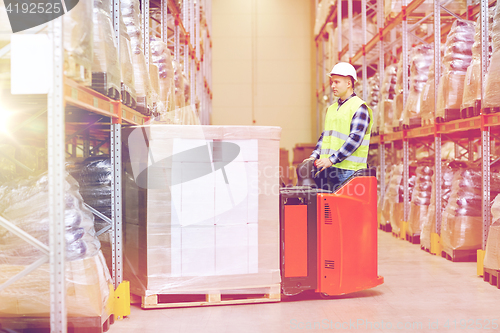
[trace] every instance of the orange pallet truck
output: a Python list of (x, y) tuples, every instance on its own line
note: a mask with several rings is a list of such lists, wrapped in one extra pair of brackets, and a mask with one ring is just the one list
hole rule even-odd
[[(309, 176), (299, 178), (298, 186), (281, 188), (280, 193), (281, 265), (282, 294), (286, 296), (296, 295), (307, 290), (313, 290), (324, 296), (342, 295), (375, 287), (383, 283), (383, 277), (377, 275), (377, 187), (376, 170), (371, 168), (357, 171), (333, 193), (317, 187)], [(299, 174), (300, 165), (296, 172)]]

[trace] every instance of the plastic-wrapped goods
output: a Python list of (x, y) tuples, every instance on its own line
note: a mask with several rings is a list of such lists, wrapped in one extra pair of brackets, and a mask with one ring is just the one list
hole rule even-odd
[[(447, 1), (441, 1), (441, 5), (450, 11), (458, 15), (465, 13), (467, 9), (467, 0), (449, 0)], [(393, 18), (401, 12), (402, 6), (402, 0), (385, 0), (385, 5), (384, 10), (386, 19), (388, 17)], [(426, 14), (433, 11), (433, 0), (426, 0), (414, 10), (413, 13), (418, 14)]]
[(174, 60), (172, 63), (174, 70), (174, 76), (175, 98), (175, 104), (176, 108), (181, 108), (185, 107), (185, 85), (183, 72), (182, 67), (178, 62)]
[[(112, 312), (112, 306), (114, 298), (112, 280), (108, 269), (105, 264), (102, 254), (99, 250), (95, 255), (86, 258), (65, 263), (65, 270), (66, 306), (68, 317), (100, 317), (106, 319)], [(31, 317), (25, 319), (27, 323), (31, 322), (36, 323), (39, 316), (41, 320), (50, 317), (51, 294), (50, 289), (50, 265), (46, 263), (8, 287), (0, 291), (0, 317), (20, 317), (24, 316)], [(0, 263), (0, 285), (28, 267), (20, 264), (10, 264)]]
[(486, 245), (484, 261), (484, 267), (495, 270), (500, 270), (500, 195), (497, 195), (494, 200), (492, 206), (491, 211), (492, 219), (492, 223), (489, 228), (488, 236)]
[(402, 124), (412, 127), (421, 125), (420, 115), (421, 107), (421, 94), (428, 79), (429, 69), (433, 61), (434, 55), (433, 48), (428, 45), (419, 45), (413, 49), (412, 55), (410, 57), (410, 83), (409, 92), (402, 116)]
[[(428, 75), (428, 79), (424, 86), (421, 96), (420, 109), (420, 113), (422, 125), (427, 125), (434, 124), (435, 118), (435, 74), (434, 61), (432, 61), (430, 66)], [(441, 59), (443, 58), (445, 48), (442, 44), (441, 49)], [(443, 64), (441, 62), (441, 74), (444, 70)]]
[(391, 169), (390, 181), (388, 182), (387, 189), (385, 193), (382, 211), (382, 224), (390, 224), (394, 233), (399, 233), (400, 223), (403, 218), (403, 205), (399, 201), (399, 188), (402, 182), (403, 176), (403, 164), (395, 165)]
[(500, 105), (500, 31), (500, 2), (497, 2), (490, 35), (492, 43), (492, 54), (490, 59), (490, 63), (486, 79), (485, 96), (484, 100), (482, 102), (482, 107), (487, 108), (499, 107)]
[(144, 114), (148, 113), (148, 107), (152, 110), (153, 106), (152, 102), (153, 96), (153, 92), (151, 86), (150, 79), (143, 50), (143, 43), (141, 27), (140, 12), (140, 5), (139, 0), (121, 0), (120, 6), (124, 22), (127, 28), (127, 32), (130, 38), (132, 50), (132, 62), (134, 70), (134, 80), (137, 97), (137, 110)]
[(92, 80), (91, 74), (92, 72), (94, 51), (93, 50), (94, 45), (93, 26), (93, 1), (80, 1), (74, 8), (67, 13), (63, 15), (63, 33), (65, 54), (64, 69), (64, 74), (68, 77), (87, 86), (91, 86)]
[[(281, 129), (277, 127), (243, 126), (199, 126), (151, 125), (125, 129), (122, 137), (125, 148), (123, 154), (125, 168), (132, 177), (131, 181), (136, 186), (124, 186), (124, 223), (125, 253), (124, 278), (130, 282), (131, 292), (138, 295), (193, 293), (208, 294), (212, 290), (242, 290), (237, 293), (255, 293), (254, 289), (245, 289), (253, 286), (278, 287), (280, 282), (279, 235), (279, 192), (272, 189), (279, 184), (279, 149)], [(217, 160), (214, 171), (212, 159)]]
[[(431, 238), (431, 233), (435, 233), (435, 216), (436, 212), (435, 201), (436, 183), (435, 176), (433, 173), (431, 182), (432, 186), (432, 190), (431, 194), (430, 203), (428, 209), (427, 219), (425, 219), (421, 227), (421, 233), (420, 242), (423, 247), (430, 250)], [(450, 197), (451, 191), (452, 181), (455, 173), (460, 171), (461, 169), (454, 165), (447, 162), (442, 162), (442, 171), (441, 175), (442, 177), (440, 182), (441, 190), (441, 212), (443, 212), (447, 205)]]
[(379, 85), (380, 81), (378, 73), (373, 76), (369, 78), (368, 79), (368, 89), (369, 91), (368, 96), (367, 103), (370, 108), (372, 108), (378, 105), (380, 92), (380, 87)]
[(338, 53), (334, 53), (336, 52), (336, 48), (334, 47), (334, 43), (336, 40), (335, 35), (334, 35), (336, 30), (334, 27), (333, 22), (328, 22), (325, 27), (325, 30), (328, 35), (328, 40), (324, 49), (324, 62), (325, 70), (331, 70), (338, 60)]
[[(0, 186), (0, 214), (16, 226), (25, 231), (48, 246), (49, 241), (49, 200), (48, 175), (45, 173), (38, 177), (19, 180)], [(95, 237), (93, 215), (83, 204), (83, 200), (78, 190), (78, 184), (72, 176), (66, 174), (66, 180), (64, 184), (66, 193), (65, 195), (66, 255), (67, 260), (76, 260), (96, 255), (100, 247), (99, 241)], [(31, 263), (43, 254), (38, 248), (29, 245), (23, 240), (5, 229), (0, 229), (0, 264), (27, 265)]]
[[(67, 13), (62, 16), (64, 28), (63, 31), (64, 56), (64, 75), (69, 78), (88, 86), (90, 86), (92, 77), (93, 47), (93, 23), (92, 19), (93, 11), (93, 1), (79, 1), (76, 6)], [(0, 0), (0, 50), (11, 42), (12, 31), (6, 9), (4, 0)], [(9, 55), (5, 55), (0, 61), (0, 79), (4, 82), (10, 82), (10, 62)], [(48, 32), (48, 23), (17, 33), (20, 34), (31, 34), (40, 31), (44, 33)], [(16, 2), (11, 5), (15, 6)]]
[[(443, 247), (449, 249), (472, 250), (481, 248), (482, 244), (482, 186), (481, 171), (470, 168), (468, 168), (460, 172), (456, 173), (453, 178), (450, 198), (447, 206), (443, 214), (443, 220), (441, 236)], [(491, 193), (492, 197), (500, 194), (500, 175), (496, 173), (491, 173)]]
[(159, 79), (159, 100), (165, 104), (168, 111), (174, 110), (174, 90), (173, 86), (174, 70), (172, 63), (172, 59), (171, 52), (165, 43), (157, 39), (152, 39), (150, 43), (151, 51), (151, 61), (158, 67)]
[[(464, 90), (461, 108), (462, 109), (475, 106), (475, 102), (482, 99), (481, 92), (481, 71), (482, 73), (481, 64), (481, 39), (480, 14), (475, 27), (475, 41), (472, 48), (472, 61), (468, 68), (466, 75), (465, 82), (466, 89)], [(489, 40), (490, 52), (489, 57), (491, 57), (491, 36), (493, 24), (494, 11), (491, 7), (489, 13)]]
[(334, 10), (336, 4), (336, 0), (321, 0), (323, 1), (319, 2), (316, 8), (315, 24), (314, 29), (314, 35), (317, 36), (320, 32), (321, 28), (325, 23), (329, 13), (333, 10)]
[[(384, 196), (380, 195), (378, 196), (378, 200), (377, 209), (378, 217), (377, 215), (379, 225), (384, 225), (388, 224), (388, 216), (386, 220), (386, 218), (383, 213), (384, 204), (385, 200), (385, 196), (387, 192), (389, 187), (390, 182), (393, 168), (392, 165), (386, 165), (385, 172), (385, 186), (383, 189), (379, 188), (379, 193), (383, 192)], [(381, 175), (379, 166), (377, 169), (377, 175)], [(379, 187), (380, 187), (380, 179), (378, 183)]]
[(433, 169), (431, 164), (427, 162), (417, 164), (424, 164), (417, 167), (416, 170), (416, 179), (414, 188), (411, 199), (408, 226), (408, 234), (412, 235), (419, 235), (423, 224), (427, 218), (428, 209), (431, 201), (432, 181)]
[(134, 69), (132, 63), (132, 50), (130, 38), (127, 31), (122, 15), (120, 15), (120, 58), (121, 68), (122, 92), (122, 100), (125, 104), (129, 106), (134, 107), (137, 100), (134, 77)]
[(10, 181), (16, 178), (16, 165), (13, 161), (15, 157), (16, 148), (10, 145), (0, 145), (0, 185)]
[[(354, 52), (356, 52), (362, 48), (363, 43), (362, 36), (363, 36), (361, 15), (354, 17), (353, 20), (353, 39), (352, 43)], [(342, 19), (342, 33), (343, 37), (342, 44), (342, 48), (346, 47), (349, 42), (348, 38), (351, 25), (350, 26), (348, 18)], [(378, 30), (377, 25), (372, 22), (368, 20), (366, 27), (367, 36), (367, 40), (371, 40), (374, 36), (378, 34)], [(334, 59), (338, 59), (337, 53), (343, 51), (338, 49), (338, 32), (337, 27), (334, 32), (334, 37), (332, 46), (332, 50)], [(371, 50), (367, 53), (367, 58), (371, 58), (379, 55), (379, 50), (378, 45)], [(349, 62), (349, 56), (348, 52), (342, 56), (341, 61), (345, 62)], [(352, 64), (355, 65), (362, 65), (362, 57)]]
[[(403, 108), (403, 88), (404, 90), (403, 81), (403, 55), (401, 54), (399, 61), (397, 65), (397, 74), (396, 79), (395, 94), (393, 107), (392, 112), (392, 129), (399, 128), (401, 123), (401, 119)], [(409, 54), (413, 55), (413, 50), (411, 50)]]
[[(112, 195), (112, 172), (111, 161), (109, 157), (104, 155), (85, 159), (77, 168), (76, 172), (71, 173), (78, 182), (80, 186), (79, 191), (85, 203), (111, 219), (112, 207), (111, 197)], [(109, 223), (96, 216), (94, 224), (96, 230), (100, 230), (105, 227), (110, 227)]]
[(113, 26), (112, 19), (110, 15), (111, 11), (111, 4), (110, 0), (94, 0), (94, 13), (93, 17), (94, 25), (94, 56), (92, 68), (93, 77), (92, 78), (92, 86), (97, 90), (115, 99), (119, 99), (121, 88), (121, 72), (118, 60), (118, 51)]
[[(466, 72), (472, 60), (472, 47), (474, 43), (475, 23), (471, 21), (456, 20), (453, 24), (446, 41), (443, 60), (443, 64), (444, 70), (439, 82), (436, 113), (436, 117), (440, 117), (446, 120), (460, 119), (460, 109), (462, 102)], [(450, 110), (446, 115), (445, 110)]]
[(393, 106), (393, 102), (396, 92), (395, 88), (397, 79), (397, 68), (394, 64), (386, 67), (384, 74), (384, 78), (381, 91), (380, 92), (381, 96), (378, 108), (379, 108), (379, 132), (384, 133), (392, 132)]

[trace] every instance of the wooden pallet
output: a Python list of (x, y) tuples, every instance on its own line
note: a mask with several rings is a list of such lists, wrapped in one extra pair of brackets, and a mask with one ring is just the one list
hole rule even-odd
[(477, 260), (477, 251), (476, 249), (472, 250), (459, 250), (443, 249), (441, 253), (442, 257), (453, 262), (476, 262)]
[(434, 119), (426, 119), (422, 118), (422, 126), (426, 126), (433, 125), (434, 123)]
[(430, 254), (433, 254), (430, 252), (430, 248), (427, 248), (422, 245), (420, 246), (421, 250), (422, 250)]
[[(23, 316), (21, 317), (0, 317), (0, 329), (9, 329), (13, 330), (17, 333), (50, 333), (50, 317), (35, 317)], [(107, 332), (112, 324), (114, 323), (114, 316), (110, 315), (102, 324), (102, 317), (67, 317), (67, 333), (100, 333)]]
[(133, 97), (132, 93), (129, 91), (132, 90), (125, 85), (124, 85), (122, 81), (121, 86), (121, 93), (122, 103), (127, 106), (135, 110), (137, 102), (135, 97)]
[(420, 234), (414, 234), (412, 235), (406, 234), (406, 240), (413, 244), (420, 244)]
[(389, 224), (381, 224), (380, 227), (380, 229), (386, 232), (392, 232), (392, 226)]
[(445, 109), (445, 115), (444, 120), (447, 122), (455, 120), (461, 119), (460, 114), (460, 109)]
[(472, 117), (479, 116), (481, 112), (481, 100), (476, 100), (473, 106), (462, 108), (460, 112), (461, 119), (471, 118)]
[(484, 281), (500, 289), (500, 281), (499, 276), (500, 278), (500, 272), (499, 270), (495, 270), (484, 267), (484, 272), (483, 277)]
[(485, 114), (495, 113), (500, 112), (500, 107), (492, 107), (490, 108), (484, 108), (483, 111)]
[(90, 86), (92, 83), (92, 67), (83, 65), (79, 58), (69, 55), (64, 58), (64, 70), (65, 76), (72, 79), (77, 82), (81, 83), (86, 86)]
[(120, 100), (121, 96), (120, 98), (121, 93), (119, 90), (114, 87), (108, 87), (107, 73), (105, 72), (93, 72), (92, 75), (92, 83), (91, 88), (96, 91), (101, 93), (102, 94), (107, 96), (112, 99), (116, 100)]
[[(269, 287), (247, 288), (239, 288), (237, 293), (232, 293), (231, 290), (218, 290), (203, 294), (156, 294), (142, 297), (141, 307), (144, 309), (161, 308), (169, 308), (188, 307), (203, 306), (226, 305), (278, 302), (281, 300), (281, 285), (277, 284)], [(246, 290), (244, 294), (241, 293), (242, 290)]]

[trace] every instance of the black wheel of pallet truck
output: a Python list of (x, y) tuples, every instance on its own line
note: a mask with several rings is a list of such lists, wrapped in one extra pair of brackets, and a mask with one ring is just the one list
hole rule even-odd
[(324, 299), (332, 299), (335, 297), (330, 295), (329, 295), (323, 292), (321, 294), (320, 292), (320, 297)]

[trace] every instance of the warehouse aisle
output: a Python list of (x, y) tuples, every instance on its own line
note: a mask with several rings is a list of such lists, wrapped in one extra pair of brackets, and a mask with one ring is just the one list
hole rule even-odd
[(500, 330), (500, 317), (498, 308), (500, 297), (500, 291), (485, 282), (476, 275), (476, 263), (454, 263), (424, 252), (418, 246), (395, 238), (390, 234), (379, 230), (379, 274), (385, 277), (385, 283), (373, 289), (328, 300), (322, 299), (315, 295), (304, 295), (299, 299), (277, 303), (229, 306), (221, 306), (155, 310), (141, 310), (138, 306), (133, 306), (129, 317), (112, 325), (109, 332), (129, 333), (196, 332), (224, 333), (243, 332), (289, 332), (319, 330), (349, 330), (373, 332), (387, 332), (398, 330), (427, 332), (432, 331), (461, 332), (465, 329), (479, 331), (491, 331)]

